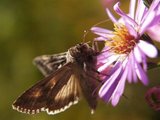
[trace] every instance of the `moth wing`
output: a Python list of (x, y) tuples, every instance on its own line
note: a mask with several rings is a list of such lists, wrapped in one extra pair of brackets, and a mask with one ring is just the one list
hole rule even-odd
[[(46, 106), (45, 112), (46, 110), (48, 114), (52, 114), (53, 115), (64, 111), (70, 107), (72, 105), (78, 103), (80, 96), (80, 91), (79, 84), (77, 80), (77, 79), (73, 73), (70, 78), (64, 86), (57, 92), (52, 91), (51, 97), (49, 97), (49, 99), (47, 103), (47, 108)], [(55, 88), (55, 89), (59, 88), (60, 83), (61, 85), (60, 80), (56, 87)], [(55, 97), (52, 97), (53, 96)]]
[(41, 72), (44, 76), (47, 76), (53, 72), (54, 72), (58, 69), (62, 67), (66, 62), (66, 56), (67, 52), (64, 52), (62, 53), (50, 55), (44, 55), (36, 57), (33, 61), (33, 62)]
[(15, 109), (20, 112), (31, 114), (39, 113), (41, 111), (47, 111), (47, 113), (52, 114), (58, 113), (57, 111), (61, 112), (62, 111), (63, 111), (71, 105), (77, 103), (79, 96), (79, 91), (77, 82), (75, 80), (77, 79), (73, 79), (73, 75), (72, 74), (73, 72), (70, 66), (71, 64), (69, 63), (65, 65), (62, 68), (51, 74), (47, 77), (36, 84), (22, 94), (13, 104), (13, 109)]
[(83, 95), (91, 109), (91, 113), (93, 114), (97, 106), (98, 92), (99, 81), (98, 80), (98, 75), (97, 73), (93, 71), (88, 69), (88, 71), (83, 71), (81, 72), (81, 76), (79, 81), (80, 81), (81, 90)]

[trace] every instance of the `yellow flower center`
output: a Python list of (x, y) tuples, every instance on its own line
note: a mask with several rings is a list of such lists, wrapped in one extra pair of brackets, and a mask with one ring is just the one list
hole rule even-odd
[(137, 41), (134, 36), (131, 35), (128, 30), (124, 25), (120, 24), (116, 25), (115, 23), (114, 28), (115, 26), (114, 30), (116, 31), (113, 32), (114, 36), (109, 39), (111, 40), (106, 41), (106, 45), (111, 47), (111, 50), (116, 53), (119, 54), (126, 54), (130, 53), (130, 52), (134, 47), (137, 42)]

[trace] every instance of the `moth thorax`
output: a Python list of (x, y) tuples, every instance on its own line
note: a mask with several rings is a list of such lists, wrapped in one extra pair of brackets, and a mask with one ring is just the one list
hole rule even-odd
[(92, 55), (94, 52), (92, 48), (87, 44), (85, 43), (80, 43), (82, 44), (78, 44), (75, 46), (70, 48), (69, 51), (72, 57), (76, 58), (77, 57), (84, 56), (85, 57), (87, 55)]
[(68, 55), (69, 61), (71, 61), (71, 59), (75, 60), (79, 62), (81, 62), (88, 61), (88, 57), (90, 59), (95, 53), (93, 49), (86, 43), (79, 43), (81, 44), (77, 44), (76, 46), (70, 48), (68, 51), (69, 54)]
[(69, 49), (66, 55), (66, 62), (69, 63), (67, 62), (72, 62), (72, 64), (75, 60), (71, 55), (69, 51)]

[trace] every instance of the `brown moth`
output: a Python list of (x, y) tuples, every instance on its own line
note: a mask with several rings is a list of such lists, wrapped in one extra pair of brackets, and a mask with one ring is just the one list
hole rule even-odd
[(26, 91), (21, 95), (18, 98), (13, 104), (13, 109), (14, 109), (20, 112), (30, 114), (34, 114), (38, 113), (42, 111), (46, 111), (49, 114), (56, 114), (61, 112), (65, 110), (71, 106), (72, 105), (78, 103), (81, 97), (81, 95), (83, 95), (91, 109), (91, 113), (93, 113), (96, 108), (97, 104), (98, 93), (97, 89), (99, 85), (99, 75), (97, 71), (96, 73), (96, 61), (97, 63), (96, 57), (99, 53), (91, 47), (86, 43), (80, 43), (73, 47), (72, 47), (66, 52), (58, 54), (50, 55), (46, 55), (40, 56), (35, 58), (34, 61), (35, 64), (38, 68), (45, 76), (45, 78), (34, 85)]

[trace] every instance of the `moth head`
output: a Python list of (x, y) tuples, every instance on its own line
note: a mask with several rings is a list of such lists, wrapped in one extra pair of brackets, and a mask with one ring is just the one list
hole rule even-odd
[(91, 47), (86, 43), (82, 43), (78, 44), (76, 46), (72, 47), (68, 50), (68, 57), (69, 55), (68, 59), (69, 57), (68, 61), (75, 61), (81, 64), (85, 62), (92, 63), (96, 62), (96, 56), (95, 58), (96, 54), (96, 53), (94, 49), (91, 48), (93, 47)]
[(78, 44), (75, 46), (69, 49), (70, 55), (73, 57), (78, 57), (92, 55), (94, 54), (94, 50), (86, 43), (81, 43), (79, 44)]

